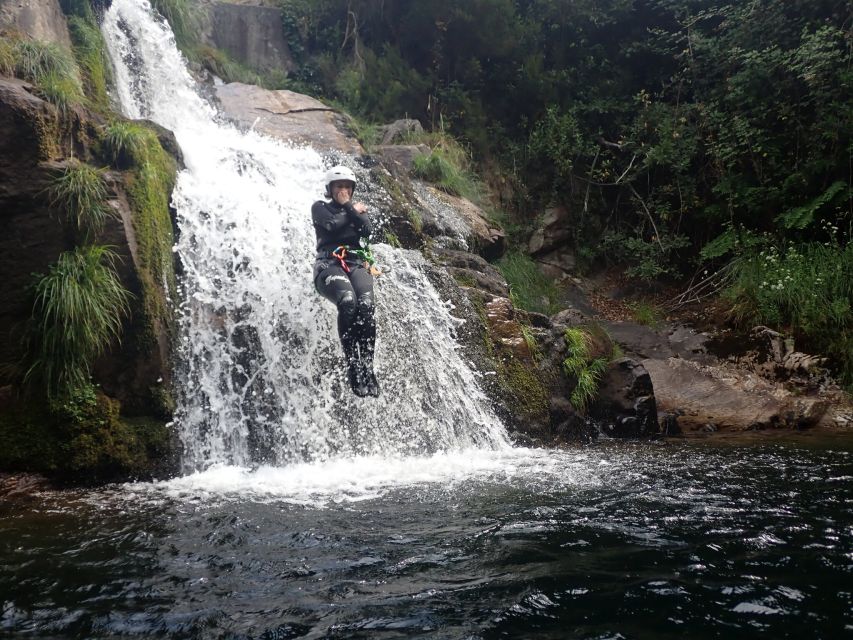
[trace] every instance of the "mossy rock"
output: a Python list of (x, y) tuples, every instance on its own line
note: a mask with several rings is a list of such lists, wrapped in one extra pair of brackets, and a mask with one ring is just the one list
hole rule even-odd
[(19, 398), (8, 403), (0, 411), (0, 470), (16, 472), (39, 472), (65, 482), (83, 484), (162, 475), (166, 466), (176, 458), (171, 433), (164, 421), (147, 418), (121, 418), (119, 402), (89, 387), (59, 403)]

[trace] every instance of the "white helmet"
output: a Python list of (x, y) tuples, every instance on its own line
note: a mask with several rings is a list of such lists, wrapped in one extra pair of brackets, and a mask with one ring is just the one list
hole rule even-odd
[(332, 167), (325, 173), (326, 197), (331, 197), (331, 190), (330, 186), (332, 182), (341, 181), (349, 181), (352, 183), (353, 191), (354, 192), (357, 184), (356, 177), (353, 171), (345, 166), (340, 165)]

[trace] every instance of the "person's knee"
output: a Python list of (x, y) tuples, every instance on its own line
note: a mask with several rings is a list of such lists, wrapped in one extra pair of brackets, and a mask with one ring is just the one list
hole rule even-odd
[(344, 292), (339, 297), (337, 301), (337, 305), (339, 316), (346, 326), (349, 326), (355, 318), (357, 310), (356, 301), (354, 295), (350, 292)]
[(372, 318), (374, 313), (374, 301), (372, 293), (364, 293), (358, 297), (357, 302), (358, 313), (361, 317), (368, 318)]

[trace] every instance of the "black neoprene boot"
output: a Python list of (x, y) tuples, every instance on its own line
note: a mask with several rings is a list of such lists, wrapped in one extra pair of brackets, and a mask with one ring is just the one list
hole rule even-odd
[(377, 379), (373, 370), (373, 365), (374, 345), (368, 340), (364, 340), (359, 343), (361, 355), (360, 363), (361, 365), (361, 378), (366, 390), (367, 395), (374, 397), (380, 396), (380, 388)]
[(359, 397), (364, 397), (370, 394), (369, 386), (365, 380), (360, 356), (357, 341), (346, 333), (342, 338), (342, 343), (344, 350), (346, 360), (348, 381), (354, 394)]

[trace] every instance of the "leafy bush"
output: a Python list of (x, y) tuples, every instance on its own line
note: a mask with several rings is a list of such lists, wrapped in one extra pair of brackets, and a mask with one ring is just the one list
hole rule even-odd
[(56, 397), (88, 385), (91, 365), (113, 339), (120, 336), (122, 317), (127, 314), (130, 295), (122, 286), (114, 272), (115, 254), (106, 247), (96, 245), (80, 247), (62, 254), (46, 275), (39, 277), (34, 286), (35, 298), (32, 315), (33, 321), (26, 346), (24, 383), (43, 389), (49, 397)]
[(555, 313), (559, 308), (559, 288), (549, 279), (544, 276), (534, 261), (524, 253), (518, 252), (509, 252), (496, 265), (510, 286), (510, 296), (514, 306), (529, 311), (544, 313), (549, 315)]
[(49, 188), (51, 198), (51, 205), (64, 210), (67, 216), (75, 222), (78, 229), (95, 233), (101, 230), (107, 218), (113, 214), (107, 203), (107, 188), (103, 176), (103, 171), (85, 163), (73, 160), (55, 179)]

